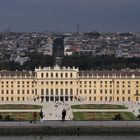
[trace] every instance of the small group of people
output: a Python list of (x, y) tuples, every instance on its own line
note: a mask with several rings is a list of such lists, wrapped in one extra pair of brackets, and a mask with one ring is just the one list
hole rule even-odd
[[(30, 121), (36, 123), (36, 121), (38, 116), (37, 112), (33, 112), (33, 116), (31, 117), (34, 118)], [(41, 124), (43, 121), (43, 119), (45, 115), (44, 115), (42, 110), (40, 110), (39, 115)], [(63, 109), (62, 112), (62, 121), (64, 121), (66, 116), (66, 109)]]
[[(36, 123), (37, 117), (38, 116), (37, 112), (33, 112), (33, 117), (32, 115), (33, 119), (34, 120), (30, 121)], [(39, 113), (40, 121), (42, 123), (44, 115), (43, 116), (43, 111), (41, 109)]]

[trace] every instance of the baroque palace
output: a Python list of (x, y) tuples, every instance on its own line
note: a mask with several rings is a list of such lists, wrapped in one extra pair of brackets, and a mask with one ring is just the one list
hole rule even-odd
[(131, 70), (121, 71), (80, 71), (74, 67), (72, 68), (62, 68), (56, 65), (54, 68), (49, 67), (39, 68), (34, 71), (0, 71), (0, 101), (41, 101), (45, 102), (58, 101), (112, 101), (140, 101), (140, 70), (129, 71)]

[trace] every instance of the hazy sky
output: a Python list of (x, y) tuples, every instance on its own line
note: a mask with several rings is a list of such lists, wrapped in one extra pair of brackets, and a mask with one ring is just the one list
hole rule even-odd
[(72, 32), (76, 30), (76, 25), (79, 24), (80, 26), (80, 31), (94, 31), (109, 32), (120, 31), (124, 32), (133, 31), (140, 31), (140, 0), (0, 0), (0, 31), (2, 31), (9, 27), (13, 31), (68, 31)]

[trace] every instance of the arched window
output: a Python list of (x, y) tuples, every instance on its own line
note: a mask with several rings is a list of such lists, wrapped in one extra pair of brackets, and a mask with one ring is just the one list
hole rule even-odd
[(63, 95), (63, 89), (60, 89), (60, 94)]
[(56, 93), (54, 94), (58, 95), (58, 89), (55, 90)]
[(34, 94), (34, 90), (32, 90), (32, 94)]
[(4, 94), (4, 90), (2, 90), (1, 93)]
[(44, 89), (41, 89), (41, 95), (44, 95)]
[(53, 89), (51, 89), (51, 95), (53, 95)]
[(11, 90), (11, 94), (13, 94), (13, 90)]
[(11, 97), (11, 101), (13, 101), (13, 97)]
[(58, 73), (56, 73), (56, 78), (58, 78)]
[(46, 89), (46, 95), (49, 95), (49, 91), (50, 90)]
[(102, 97), (100, 97), (100, 101), (102, 101)]
[(73, 89), (70, 89), (70, 95), (73, 95)]
[(22, 90), (22, 94), (25, 94), (25, 90)]
[(68, 95), (68, 89), (65, 89), (65, 95)]
[(45, 77), (44, 76), (43, 72), (42, 74), (41, 72), (41, 78)]
[(65, 73), (65, 77), (67, 78), (68, 77), (68, 73)]
[(8, 92), (10, 91), (6, 90), (6, 94), (10, 93)]
[(17, 101), (20, 101), (20, 97), (19, 98), (18, 96)]
[(91, 95), (89, 98), (89, 101), (91, 101), (92, 97), (91, 99)]
[(27, 94), (29, 94), (29, 90), (27, 90)]
[(20, 90), (17, 90), (17, 94), (20, 94)]

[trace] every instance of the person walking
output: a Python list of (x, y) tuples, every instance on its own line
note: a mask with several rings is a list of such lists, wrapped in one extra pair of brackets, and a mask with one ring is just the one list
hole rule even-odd
[(43, 111), (41, 109), (39, 113), (40, 119), (41, 124), (43, 121), (43, 116), (44, 118)]
[(33, 122), (36, 123), (37, 117), (37, 113), (35, 112), (33, 112)]
[(62, 111), (62, 121), (64, 121), (66, 116), (66, 110), (64, 108)]

